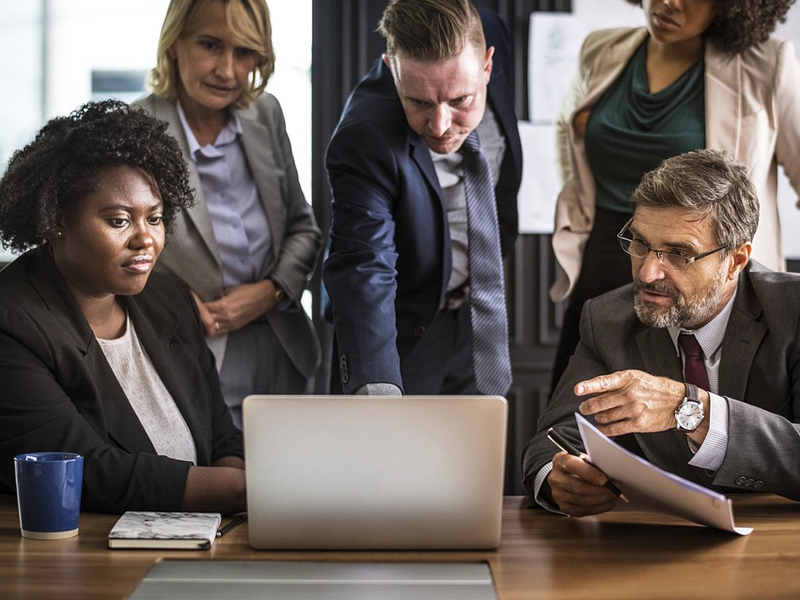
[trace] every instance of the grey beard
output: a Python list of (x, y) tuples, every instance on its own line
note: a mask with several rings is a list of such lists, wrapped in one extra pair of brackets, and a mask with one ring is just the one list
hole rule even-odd
[[(649, 327), (660, 328), (674, 327), (689, 329), (694, 329), (712, 319), (720, 304), (722, 291), (721, 284), (722, 277), (717, 277), (699, 297), (687, 299), (681, 295), (675, 287), (664, 281), (645, 283), (640, 280), (634, 281), (634, 310), (640, 321)], [(640, 298), (638, 291), (649, 291), (668, 295), (673, 302), (666, 311), (662, 311), (658, 305), (647, 301)]]

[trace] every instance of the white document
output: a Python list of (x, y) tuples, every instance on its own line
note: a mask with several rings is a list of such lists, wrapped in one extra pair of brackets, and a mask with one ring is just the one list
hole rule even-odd
[(573, 13), (532, 12), (530, 20), (528, 75), (530, 120), (537, 123), (551, 123), (555, 121), (573, 76), (576, 72), (580, 48), (587, 34), (592, 31), (607, 28), (645, 25), (645, 17), (641, 8), (618, 0), (572, 0)]
[(565, 94), (577, 67), (577, 57), (585, 32), (576, 19), (571, 14), (557, 13), (533, 12), (530, 19), (528, 78), (529, 84), (529, 113), (531, 121), (546, 124), (554, 122), (559, 112)]
[(603, 434), (581, 415), (576, 413), (576, 419), (589, 462), (607, 475), (620, 489), (631, 503), (627, 505), (617, 504), (624, 510), (653, 512), (677, 516), (704, 525), (721, 529), (743, 535), (749, 534), (753, 528), (736, 527), (734, 523), (732, 501), (727, 497), (661, 469), (621, 447)]
[(553, 233), (556, 201), (560, 188), (557, 171), (555, 129), (553, 125), (542, 125), (520, 120), (518, 126), (523, 152), (523, 167), (522, 180), (518, 195), (519, 233)]

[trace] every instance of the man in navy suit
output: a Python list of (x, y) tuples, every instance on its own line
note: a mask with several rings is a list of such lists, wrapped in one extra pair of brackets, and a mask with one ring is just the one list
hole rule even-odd
[(322, 275), (332, 303), (336, 338), (335, 365), (343, 393), (396, 394), (478, 393), (473, 369), (470, 309), (470, 262), (464, 178), (459, 150), (470, 132), (476, 131), (491, 171), (502, 255), (506, 256), (517, 238), (517, 194), (521, 176), (521, 150), (509, 81), (511, 76), (505, 28), (496, 15), (477, 10), (466, 0), (390, 0), (378, 28), (387, 41), (387, 52), (352, 92), (327, 152), (327, 167), (333, 195), (333, 221), (330, 250)]

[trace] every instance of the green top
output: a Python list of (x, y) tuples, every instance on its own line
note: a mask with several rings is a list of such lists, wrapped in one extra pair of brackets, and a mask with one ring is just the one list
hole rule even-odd
[(637, 50), (621, 74), (593, 107), (587, 123), (585, 138), (586, 154), (596, 183), (596, 206), (612, 211), (630, 213), (629, 198), (644, 174), (657, 166), (666, 158), (705, 147), (705, 97), (704, 62), (702, 58), (666, 88), (654, 94), (650, 93), (646, 67), (647, 38)]

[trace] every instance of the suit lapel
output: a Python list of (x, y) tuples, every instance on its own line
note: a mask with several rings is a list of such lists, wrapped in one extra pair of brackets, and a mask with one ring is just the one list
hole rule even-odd
[(636, 336), (636, 343), (646, 372), (656, 376), (665, 377), (679, 381), (683, 380), (681, 361), (666, 329), (659, 329), (643, 326)]
[(154, 96), (154, 116), (168, 123), (170, 132), (177, 141), (186, 160), (189, 173), (189, 185), (195, 192), (196, 200), (192, 207), (182, 210), (187, 222), (193, 225), (203, 243), (221, 269), (220, 253), (214, 233), (211, 219), (203, 193), (202, 187), (194, 161), (189, 158), (190, 154), (184, 129), (179, 117), (176, 103)]
[[(601, 51), (595, 64), (604, 66), (596, 71), (586, 82), (586, 89), (591, 91), (580, 103), (575, 112), (594, 105), (600, 97), (617, 78), (627, 65), (636, 50), (644, 40), (647, 35), (647, 30), (642, 27), (636, 34), (617, 43), (608, 45)], [(610, 66), (607, 70), (605, 66)]]
[[(167, 390), (179, 409), (195, 439), (199, 439), (197, 434), (205, 429), (200, 421), (200, 413), (189, 405), (194, 398), (187, 394), (186, 373), (169, 367), (171, 365), (182, 364), (181, 355), (187, 352), (182, 341), (177, 336), (178, 319), (171, 309), (160, 304), (156, 306), (148, 305), (148, 299), (142, 296), (134, 296), (126, 299), (126, 305), (140, 341)], [(189, 382), (189, 388), (195, 387), (199, 382)]]
[(739, 55), (729, 57), (720, 53), (711, 44), (707, 44), (705, 55), (705, 81), (706, 85), (705, 106), (706, 147), (727, 150), (740, 157), (741, 124), (742, 118), (741, 85), (741, 59)]
[(420, 136), (414, 132), (408, 127), (408, 145), (413, 159), (438, 201), (437, 208), (442, 218), (442, 237), (444, 244), (442, 255), (443, 259), (442, 284), (438, 297), (443, 298), (446, 293), (452, 269), (452, 254), (450, 238), (450, 233), (442, 191), (428, 147)]
[(518, 135), (509, 135), (510, 131), (517, 129), (518, 125), (511, 96), (500, 91), (510, 89), (504, 73), (500, 70), (492, 72), (491, 79), (487, 88), (488, 100), (498, 121), (507, 144), (506, 153), (510, 155), (517, 173), (521, 173), (522, 157), (521, 143)]
[(721, 362), (719, 376), (719, 394), (735, 398), (744, 398), (749, 375), (753, 367), (757, 351), (767, 332), (767, 327), (756, 319), (762, 314), (762, 309), (750, 285), (746, 270), (740, 276), (737, 294), (723, 341)]
[(107, 361), (99, 343), (94, 337), (85, 358), (85, 364), (88, 371), (93, 374), (99, 400), (102, 407), (104, 425), (108, 438), (113, 439), (116, 444), (129, 452), (144, 452), (157, 453), (151, 441)]
[(238, 112), (242, 129), (242, 140), (245, 154), (263, 206), (266, 213), (271, 234), (274, 256), (272, 265), (265, 265), (263, 276), (272, 270), (274, 263), (279, 258), (285, 229), (286, 211), (282, 200), (282, 191), (283, 175), (282, 160), (275, 156), (274, 149), (280, 148), (277, 143), (270, 143), (276, 138), (267, 126), (256, 120), (255, 108)]

